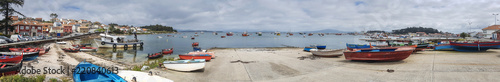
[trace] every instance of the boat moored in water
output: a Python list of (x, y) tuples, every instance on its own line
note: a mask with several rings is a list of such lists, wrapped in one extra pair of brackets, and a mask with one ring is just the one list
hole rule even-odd
[(162, 54), (172, 54), (173, 52), (173, 48), (169, 48), (171, 49), (164, 49), (162, 50)]
[(142, 47), (144, 43), (142, 41), (138, 40), (131, 40), (125, 41), (125, 37), (123, 36), (114, 36), (107, 34), (100, 34), (101, 38), (102, 39), (95, 39), (96, 44), (99, 44), (96, 46), (106, 48), (123, 48), (136, 47), (140, 46)]

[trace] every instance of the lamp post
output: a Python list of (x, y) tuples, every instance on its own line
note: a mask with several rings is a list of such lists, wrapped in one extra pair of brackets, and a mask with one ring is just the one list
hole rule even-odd
[(492, 13), (494, 14), (491, 14), (495, 16), (495, 20), (493, 21), (495, 21), (495, 25), (496, 25), (497, 17), (496, 19), (497, 15), (500, 15), (497, 13)]

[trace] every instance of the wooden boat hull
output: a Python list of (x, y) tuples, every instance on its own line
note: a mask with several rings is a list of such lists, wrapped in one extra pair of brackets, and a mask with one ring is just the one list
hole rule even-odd
[(5, 56), (0, 56), (0, 62), (3, 63), (18, 63), (22, 61), (23, 59), (23, 55), (18, 55), (12, 56), (14, 55), (9, 56), (7, 55), (3, 55)]
[(484, 42), (468, 43), (462, 43), (450, 42), (450, 46), (451, 44), (453, 48), (453, 50), (457, 51), (466, 52), (472, 52), (485, 51), (489, 49), (494, 49), (499, 47), (500, 46), (500, 42)]
[[(179, 71), (193, 71), (200, 70), (205, 68), (205, 61), (203, 60), (204, 61), (196, 60), (179, 60), (177, 61), (167, 61), (163, 62), (165, 68), (174, 70)], [(175, 62), (180, 62), (178, 61), (184, 61), (181, 63), (177, 63)], [(189, 61), (199, 61), (197, 62), (187, 62)]]
[(205, 59), (206, 61), (210, 61), (212, 57), (213, 56), (208, 55), (210, 56), (206, 56), (192, 55), (179, 55), (179, 58), (184, 60), (197, 59)]
[[(367, 44), (363, 45), (351, 44), (347, 44), (346, 42), (346, 45), (348, 50), (359, 49), (367, 48), (371, 48), (371, 46), (369, 45), (365, 45)], [(371, 45), (374, 46), (376, 45)]]
[(321, 46), (316, 46), (317, 49), (326, 49), (326, 45), (319, 45)]
[[(387, 51), (381, 50), (378, 52), (357, 52), (356, 50), (352, 51), (348, 51), (344, 52), (345, 59), (350, 60), (367, 60), (384, 61), (398, 61), (403, 60), (410, 56), (411, 53), (413, 53), (414, 48), (410, 49), (412, 50), (393, 51)], [(378, 50), (376, 49), (371, 49), (374, 50)]]
[(148, 55), (147, 58), (150, 59), (154, 59), (158, 58), (163, 57), (163, 55), (159, 53), (155, 53), (152, 55)]
[(129, 82), (134, 82), (131, 80), (135, 77), (136, 78), (136, 82), (175, 82), (169, 79), (154, 75), (149, 75), (149, 73), (142, 72), (136, 71), (120, 70), (119, 71), (117, 75), (121, 77), (125, 80)]
[(173, 48), (169, 49), (166, 49), (162, 50), (162, 53), (165, 54), (172, 54), (173, 52)]
[[(126, 82), (124, 79), (114, 73), (107, 73), (111, 70), (103, 69), (100, 70), (103, 72), (105, 73), (86, 73), (90, 71), (86, 70), (82, 70), (85, 68), (103, 68), (96, 65), (92, 64), (88, 62), (82, 61), (75, 67), (75, 72), (73, 72), (73, 78), (74, 82)], [(79, 69), (81, 70), (78, 70)]]
[[(22, 68), (22, 62), (18, 63), (10, 63), (3, 68), (0, 68), (0, 77), (10, 75), (14, 75), (18, 73), (19, 73)], [(2, 66), (5, 64), (1, 64)]]
[(336, 57), (344, 55), (343, 54), (343, 49), (340, 49), (336, 50), (325, 50), (311, 51), (311, 52), (314, 56), (327, 57)]
[(453, 49), (452, 45), (446, 44), (441, 44), (436, 46), (435, 45), (434, 50), (453, 50)]
[(70, 52), (75, 53), (79, 52), (81, 50), (78, 48), (63, 48), (62, 50), (66, 52)]

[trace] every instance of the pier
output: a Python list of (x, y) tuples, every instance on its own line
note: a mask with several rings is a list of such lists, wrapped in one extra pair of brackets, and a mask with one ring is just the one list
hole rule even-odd
[(42, 40), (28, 41), (20, 42), (10, 43), (4, 44), (0, 44), (0, 46), (4, 46), (2, 47), (9, 46), (15, 46), (27, 44), (35, 44), (46, 43), (59, 41), (70, 40), (77, 38), (85, 37), (95, 35), (101, 34), (99, 33), (90, 33), (80, 34), (76, 33), (78, 34), (71, 34), (71, 36), (65, 36), (61, 38), (46, 39)]

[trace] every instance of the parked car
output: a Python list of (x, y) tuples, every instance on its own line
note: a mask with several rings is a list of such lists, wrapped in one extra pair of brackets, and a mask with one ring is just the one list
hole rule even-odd
[(13, 43), (15, 41), (11, 39), (4, 36), (0, 36), (0, 39), (2, 39), (8, 42), (9, 43)]

